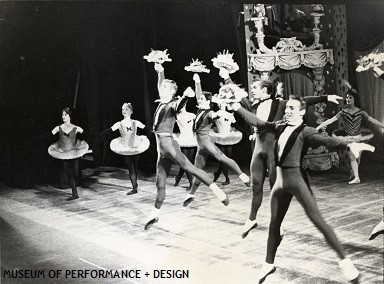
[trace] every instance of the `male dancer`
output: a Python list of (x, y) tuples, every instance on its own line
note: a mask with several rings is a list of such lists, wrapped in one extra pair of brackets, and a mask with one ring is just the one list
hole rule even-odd
[[(263, 193), (263, 184), (268, 171), (270, 187), (272, 188), (276, 178), (276, 171), (274, 166), (273, 151), (272, 147), (275, 135), (267, 129), (258, 129), (256, 126), (255, 135), (255, 145), (250, 166), (250, 170), (253, 194), (249, 218), (245, 223), (242, 234), (242, 238), (245, 238), (251, 230), (257, 226), (256, 219), (257, 212), (261, 205)], [(242, 101), (244, 106), (255, 114), (258, 118), (269, 122), (281, 120), (283, 116), (287, 100), (283, 100), (275, 98), (276, 92), (276, 88), (273, 82), (265, 80), (260, 80), (253, 83), (251, 87), (251, 92), (254, 97), (260, 101), (256, 104), (252, 104), (246, 99)], [(307, 105), (311, 105), (322, 102), (329, 101), (339, 104), (337, 100), (342, 98), (335, 95), (329, 95), (327, 96), (311, 96), (303, 98)]]
[(349, 258), (347, 258), (340, 243), (332, 229), (325, 221), (319, 210), (309, 184), (308, 177), (303, 173), (301, 165), (302, 157), (309, 145), (318, 146), (323, 145), (334, 148), (343, 148), (348, 147), (354, 156), (358, 157), (362, 150), (374, 151), (374, 147), (363, 143), (348, 143), (340, 139), (324, 136), (318, 133), (315, 128), (306, 126), (303, 121), (303, 116), (306, 111), (306, 104), (304, 100), (297, 97), (291, 96), (286, 104), (285, 113), (286, 123), (276, 122), (266, 122), (259, 119), (255, 115), (241, 107), (239, 103), (232, 104), (231, 107), (241, 115), (249, 123), (258, 127), (258, 129), (267, 129), (276, 134), (273, 149), (275, 165), (276, 165), (276, 181), (272, 188), (271, 197), (271, 218), (268, 238), (266, 259), (259, 275), (259, 283), (263, 283), (267, 276), (275, 271), (274, 260), (277, 249), (282, 239), (280, 232), (280, 227), (288, 209), (293, 196), (295, 196), (314, 225), (321, 231), (329, 245), (335, 250), (340, 259), (339, 265), (345, 277), (350, 281), (357, 281), (359, 273)]
[(163, 66), (159, 63), (155, 63), (155, 69), (158, 74), (158, 90), (160, 99), (160, 103), (154, 115), (153, 131), (154, 131), (156, 138), (158, 156), (157, 161), (156, 176), (157, 196), (154, 206), (149, 215), (145, 226), (145, 230), (149, 229), (154, 223), (158, 222), (160, 208), (165, 198), (165, 187), (166, 179), (170, 171), (173, 162), (177, 164), (187, 172), (200, 179), (204, 183), (209, 186), (212, 191), (223, 204), (228, 205), (229, 201), (226, 195), (216, 184), (212, 182), (210, 176), (202, 170), (195, 167), (181, 151), (180, 147), (172, 135), (173, 130), (176, 119), (176, 115), (185, 104), (189, 97), (193, 97), (195, 94), (191, 88), (187, 88), (184, 92), (183, 96), (179, 99), (175, 99), (175, 95), (177, 91), (177, 84), (172, 80), (165, 79)]

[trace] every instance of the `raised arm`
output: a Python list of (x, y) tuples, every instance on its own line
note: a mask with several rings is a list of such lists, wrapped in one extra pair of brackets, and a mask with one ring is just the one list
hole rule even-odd
[(195, 83), (195, 89), (196, 99), (199, 100), (200, 96), (201, 98), (202, 92), (201, 81), (199, 76), (196, 72), (193, 76), (193, 79)]
[(164, 71), (164, 69), (162, 65), (158, 63), (155, 63), (154, 67), (156, 71), (158, 74), (158, 82), (157, 87), (158, 85), (158, 90), (159, 90), (161, 85), (165, 78)]
[(188, 87), (183, 93), (183, 95), (175, 101), (174, 110), (176, 114), (180, 112), (183, 107), (184, 107), (188, 100), (190, 98), (195, 96), (195, 92), (193, 91), (191, 87)]

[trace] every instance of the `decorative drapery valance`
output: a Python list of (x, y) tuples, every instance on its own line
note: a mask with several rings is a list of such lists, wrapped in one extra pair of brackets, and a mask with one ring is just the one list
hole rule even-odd
[(303, 65), (312, 69), (324, 67), (328, 62), (334, 65), (333, 53), (333, 49), (321, 49), (309, 50), (305, 46), (301, 48), (297, 48), (296, 42), (293, 37), (292, 39), (286, 39), (291, 41), (292, 45), (289, 45), (287, 41), (285, 41), (283, 46), (280, 48), (275, 48), (265, 53), (248, 54), (248, 67), (249, 71), (270, 71), (275, 69), (276, 66), (286, 70), (292, 70), (298, 68)]

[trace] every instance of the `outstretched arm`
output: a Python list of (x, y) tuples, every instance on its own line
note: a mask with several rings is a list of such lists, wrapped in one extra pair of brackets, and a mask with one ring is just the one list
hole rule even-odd
[(232, 109), (242, 116), (247, 123), (262, 129), (265, 128), (271, 129), (271, 130), (275, 128), (275, 124), (272, 122), (267, 122), (259, 119), (256, 115), (251, 112), (247, 110), (238, 103), (232, 103), (228, 105), (228, 109)]
[(188, 99), (195, 96), (195, 92), (193, 91), (191, 87), (188, 87), (183, 93), (183, 94), (175, 103), (177, 104), (174, 106), (174, 110), (176, 114), (180, 112), (181, 110), (185, 105), (187, 103)]
[(334, 123), (335, 122), (341, 117), (341, 113), (340, 112), (333, 117), (325, 121), (318, 126), (317, 125), (316, 130), (320, 130), (320, 129), (324, 128), (330, 124)]
[(384, 124), (374, 118), (370, 116), (364, 111), (363, 114), (368, 121), (382, 128), (384, 128)]

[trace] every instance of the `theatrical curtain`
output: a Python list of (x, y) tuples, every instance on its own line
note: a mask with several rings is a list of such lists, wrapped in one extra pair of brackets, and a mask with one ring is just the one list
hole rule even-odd
[[(357, 89), (359, 96), (360, 103), (360, 107), (364, 109), (368, 114), (382, 123), (384, 123), (384, 80), (374, 77), (372, 70), (362, 72), (357, 72), (356, 75)], [(384, 129), (377, 126), (369, 123), (368, 127), (374, 132), (375, 136), (372, 142), (376, 147), (376, 153), (382, 156), (383, 154)], [(355, 60), (361, 57), (369, 54), (377, 50), (380, 52), (384, 52), (384, 40), (379, 45), (372, 49), (367, 51), (355, 51)], [(356, 68), (356, 65), (353, 67)]]

